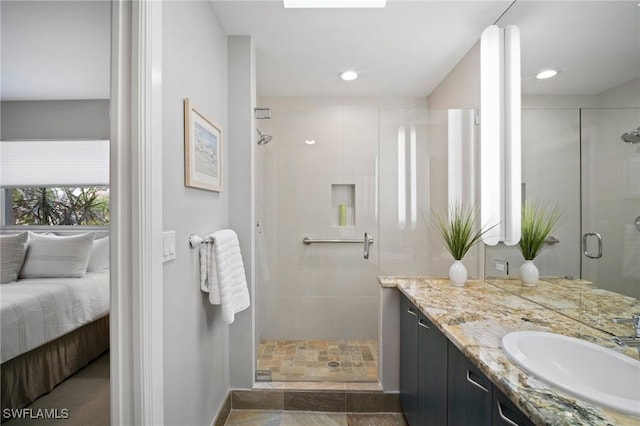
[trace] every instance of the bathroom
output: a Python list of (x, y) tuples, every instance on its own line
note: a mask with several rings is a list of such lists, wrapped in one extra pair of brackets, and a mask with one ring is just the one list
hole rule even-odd
[[(465, 198), (479, 202), (479, 167), (472, 155), (457, 157), (460, 173), (452, 176), (447, 142), (455, 131), (472, 143), (461, 152), (478, 155), (482, 114), (480, 107), (479, 41), (482, 31), (491, 24), (520, 27), (522, 54), (522, 196), (561, 205), (564, 214), (545, 251), (535, 261), (542, 277), (557, 276), (561, 286), (572, 290), (580, 278), (629, 297), (613, 308), (626, 321), (640, 296), (633, 241), (640, 200), (638, 192), (640, 144), (626, 143), (640, 123), (640, 9), (635, 1), (535, 2), (523, 1), (452, 2), (389, 0), (383, 10), (284, 10), (280, 0), (264, 1), (112, 2), (112, 75), (111, 79), (112, 211), (111, 421), (115, 424), (222, 424), (230, 410), (265, 408), (281, 420), (300, 410), (401, 414), (401, 305), (413, 286), (399, 292), (393, 277), (445, 277), (453, 260), (430, 221), (433, 213), (446, 211), (450, 180), (459, 179)], [(200, 290), (199, 252), (187, 246), (190, 233), (202, 235), (228, 227), (238, 232), (252, 302), (229, 326)], [(184, 101), (186, 97), (222, 129), (222, 192), (213, 192), (184, 186)], [(484, 295), (498, 295), (514, 279), (524, 259), (516, 247), (478, 245), (463, 258), (471, 280), (459, 294), (472, 294), (479, 278), (488, 282)], [(567, 324), (573, 319), (559, 313), (570, 301), (557, 298), (554, 310), (520, 318)], [(456, 320), (505, 312), (471, 305), (461, 298)], [(163, 262), (162, 231), (174, 231), (175, 258)], [(548, 67), (561, 71), (556, 78), (536, 80), (535, 73)], [(505, 296), (516, 313), (533, 301)], [(338, 75), (349, 68), (360, 72), (356, 81), (342, 81)], [(575, 402), (578, 410), (599, 415), (603, 413), (587, 403)], [(509, 379), (525, 376), (519, 368), (509, 364)], [(630, 336), (630, 324), (623, 324), (612, 334)], [(602, 310), (594, 316), (599, 326), (610, 325)], [(574, 332), (586, 336), (590, 326), (578, 324)], [(496, 366), (494, 358), (480, 359), (483, 368)], [(299, 360), (284, 360), (287, 351), (302, 355)], [(600, 423), (627, 424), (615, 416)], [(600, 333), (591, 339), (611, 345)], [(276, 345), (282, 341), (288, 346), (279, 354)], [(488, 331), (479, 338), (493, 339), (496, 334)], [(548, 417), (547, 423), (558, 424), (560, 417)], [(538, 290), (553, 284), (541, 279)], [(379, 77), (395, 71), (395, 80)], [(316, 405), (333, 399), (335, 406)]]
[[(395, 314), (396, 294), (376, 285), (376, 276), (446, 276), (451, 260), (430, 220), (434, 212), (447, 208), (447, 137), (451, 137), (452, 111), (460, 111), (466, 119), (463, 137), (474, 142), (464, 148), (472, 151), (481, 137), (477, 127), (480, 101), (478, 67), (479, 48), (476, 44), (427, 98), (361, 98), (350, 96), (346, 83), (344, 96), (258, 97), (259, 108), (268, 108), (269, 117), (255, 119), (259, 134), (269, 134), (271, 141), (256, 148), (256, 388), (268, 387), (269, 381), (284, 382), (284, 388), (343, 389), (374, 389), (377, 381), (385, 391), (398, 388), (397, 365)], [(498, 26), (519, 25), (522, 45), (522, 197), (562, 207), (562, 220), (543, 253), (536, 260), (541, 276), (589, 280), (601, 288), (636, 298), (640, 297), (640, 283), (631, 266), (637, 262), (637, 251), (624, 245), (636, 237), (638, 163), (639, 146), (621, 140), (622, 134), (634, 130), (640, 117), (640, 97), (636, 55), (598, 70), (589, 62), (579, 63), (574, 42), (588, 37), (584, 22), (594, 26), (594, 32), (611, 36), (601, 44), (638, 33), (638, 10), (627, 5), (626, 36), (607, 27), (621, 16), (610, 10), (600, 15), (600, 25), (593, 23), (603, 4), (588, 6), (545, 5), (545, 20), (553, 19), (548, 36), (559, 41), (551, 53), (546, 44), (537, 41), (540, 23), (541, 5), (517, 3), (499, 18)], [(517, 247), (479, 245), (464, 258), (472, 278), (516, 278), (523, 259)], [(462, 161), (461, 177), (467, 199), (477, 201), (479, 186), (473, 154)], [(552, 66), (567, 75), (545, 81), (534, 79), (541, 66)], [(372, 352), (378, 375), (367, 375), (366, 368), (375, 365), (359, 356), (365, 347)], [(368, 258), (363, 260), (363, 235), (373, 240)], [(584, 81), (575, 81), (586, 68), (591, 71)], [(622, 195), (606, 188), (621, 188)]]

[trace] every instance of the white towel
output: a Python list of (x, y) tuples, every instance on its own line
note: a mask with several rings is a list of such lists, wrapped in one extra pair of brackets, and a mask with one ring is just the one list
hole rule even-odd
[(626, 278), (640, 279), (640, 232), (634, 224), (628, 224), (624, 226), (623, 237), (623, 257), (622, 276)]
[[(210, 261), (208, 266), (209, 300), (211, 304), (221, 304), (223, 320), (228, 324), (233, 323), (235, 314), (250, 306), (250, 298), (237, 235), (234, 231), (226, 229), (216, 232), (212, 235), (214, 239), (213, 248), (213, 256), (207, 256), (215, 262)], [(212, 279), (217, 276), (217, 280)]]

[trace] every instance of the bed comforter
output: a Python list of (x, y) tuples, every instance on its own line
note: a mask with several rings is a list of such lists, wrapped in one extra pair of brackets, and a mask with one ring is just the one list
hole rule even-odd
[(46, 278), (24, 279), (14, 283), (0, 285), (0, 307), (1, 359), (2, 363), (106, 315), (109, 313), (109, 272), (92, 272), (81, 278)]

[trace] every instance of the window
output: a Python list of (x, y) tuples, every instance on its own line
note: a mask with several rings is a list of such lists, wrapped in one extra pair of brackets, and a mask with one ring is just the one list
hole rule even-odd
[(45, 226), (64, 225), (109, 226), (109, 187), (103, 186), (90, 186), (86, 187), (39, 187), (5, 188), (5, 200), (11, 200), (11, 208), (5, 209), (4, 225), (41, 225)]

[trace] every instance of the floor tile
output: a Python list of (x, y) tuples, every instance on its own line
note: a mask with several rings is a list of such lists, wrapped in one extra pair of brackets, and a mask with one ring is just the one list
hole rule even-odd
[(363, 414), (357, 414), (349, 413), (347, 417), (348, 426), (407, 426), (404, 416), (400, 413), (370, 414), (369, 413)]
[(225, 425), (230, 426), (240, 425), (245, 426), (279, 426), (281, 423), (282, 411), (276, 410), (232, 410), (225, 424)]
[(314, 412), (306, 412), (287, 411), (283, 412), (281, 426), (347, 426), (347, 418), (346, 414), (340, 413)]

